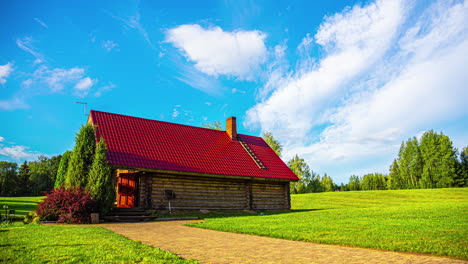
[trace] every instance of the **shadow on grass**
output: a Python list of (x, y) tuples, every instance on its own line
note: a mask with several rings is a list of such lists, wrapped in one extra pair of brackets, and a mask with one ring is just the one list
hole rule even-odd
[(290, 214), (308, 212), (327, 210), (329, 209), (297, 209), (293, 210), (279, 210), (271, 211), (265, 210), (251, 211), (253, 212), (243, 211), (228, 212), (218, 211), (212, 211), (208, 213), (202, 213), (197, 211), (193, 212), (176, 212), (171, 214), (167, 213), (163, 214), (157, 214), (158, 218), (165, 218), (188, 217), (199, 217), (200, 219), (217, 218), (230, 218), (235, 217), (258, 216), (264, 216), (275, 215)]

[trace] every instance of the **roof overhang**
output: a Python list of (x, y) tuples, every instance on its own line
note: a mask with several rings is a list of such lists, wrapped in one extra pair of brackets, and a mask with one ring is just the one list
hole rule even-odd
[(157, 169), (137, 167), (126, 166), (116, 165), (109, 165), (113, 169), (135, 170), (137, 171), (157, 173), (166, 174), (179, 175), (198, 176), (202, 177), (225, 178), (233, 179), (254, 180), (260, 181), (281, 182), (296, 182), (300, 179), (294, 180), (296, 179), (284, 179), (278, 178), (258, 177), (242, 176), (230, 175), (226, 175), (212, 174), (192, 172), (180, 171), (163, 170)]

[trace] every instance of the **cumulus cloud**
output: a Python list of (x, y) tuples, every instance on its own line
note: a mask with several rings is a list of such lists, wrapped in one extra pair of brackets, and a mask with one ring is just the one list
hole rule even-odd
[(240, 31), (229, 32), (223, 31), (220, 27), (204, 28), (196, 24), (182, 25), (167, 31), (167, 41), (171, 43), (181, 51), (188, 60), (195, 63), (195, 67), (200, 71), (206, 74), (213, 76), (225, 75), (234, 77), (245, 80), (249, 80), (253, 78), (253, 73), (258, 70), (260, 65), (265, 62), (267, 51), (264, 42), (266, 34), (259, 31)]
[[(285, 143), (286, 158), (298, 153), (316, 168), (323, 170), (371, 157), (383, 157), (388, 167), (402, 139), (412, 136), (429, 126), (468, 114), (466, 106), (468, 76), (464, 71), (468, 54), (468, 12), (467, 3), (435, 2), (420, 13), (398, 1), (377, 1), (364, 6), (358, 5), (326, 18), (315, 35), (312, 43), (310, 37), (305, 37), (298, 50), (303, 51), (312, 44), (319, 45), (323, 50), (323, 57), (312, 63), (305, 57), (298, 63), (299, 67), (281, 78), (277, 86), (263, 88), (272, 90), (271, 95), (262, 97), (260, 102), (248, 111), (246, 125), (260, 126), (262, 130), (271, 131)], [(348, 178), (352, 172), (344, 172)]]
[(6, 82), (6, 78), (10, 76), (10, 75), (13, 70), (12, 62), (11, 64), (10, 62), (4, 65), (0, 65), (0, 84), (5, 84)]
[(29, 107), (24, 101), (23, 99), (15, 96), (10, 99), (4, 100), (0, 100), (0, 110), (13, 111), (11, 110), (21, 109), (25, 109)]

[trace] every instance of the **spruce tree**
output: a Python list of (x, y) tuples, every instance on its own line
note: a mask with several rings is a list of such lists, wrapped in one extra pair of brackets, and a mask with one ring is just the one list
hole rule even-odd
[(30, 195), (32, 194), (30, 188), (30, 169), (27, 161), (23, 161), (25, 162), (20, 166), (18, 175), (16, 196), (25, 196)]
[(91, 124), (87, 124), (82, 126), (79, 132), (77, 133), (76, 138), (75, 146), (73, 150), (71, 155), (66, 178), (64, 183), (71, 186), (80, 187), (86, 187), (88, 179), (88, 174), (93, 162), (96, 147), (96, 143), (93, 126)]
[(72, 152), (70, 151), (66, 151), (62, 156), (60, 161), (58, 169), (54, 186), (54, 189), (57, 188), (65, 183), (66, 175), (67, 177), (68, 166)]
[(92, 198), (96, 200), (100, 209), (100, 213), (104, 215), (109, 212), (113, 205), (116, 198), (115, 188), (114, 187), (111, 170), (107, 161), (106, 156), (106, 145), (103, 138), (101, 138), (97, 146), (95, 155), (92, 167), (89, 173), (89, 178), (87, 187), (91, 194)]

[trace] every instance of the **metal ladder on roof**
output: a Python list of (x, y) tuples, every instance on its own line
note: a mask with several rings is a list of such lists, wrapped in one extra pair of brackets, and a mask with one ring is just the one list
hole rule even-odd
[(249, 155), (254, 161), (260, 169), (265, 170), (266, 170), (266, 168), (259, 158), (258, 158), (252, 150), (242, 139), (238, 134), (237, 139), (238, 141), (246, 151)]

